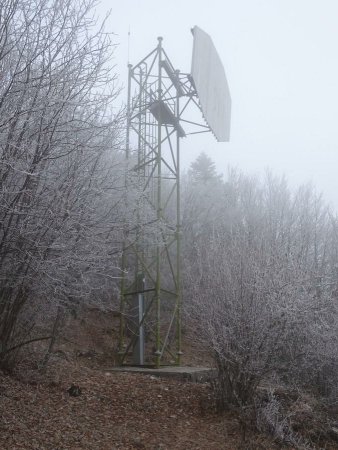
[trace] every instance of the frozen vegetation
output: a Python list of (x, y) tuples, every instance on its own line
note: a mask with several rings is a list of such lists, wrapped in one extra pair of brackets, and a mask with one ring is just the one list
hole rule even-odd
[[(90, 304), (102, 309), (116, 309), (119, 288), (122, 224), (133, 227), (138, 193), (129, 194), (130, 204), (124, 204), (124, 110), (116, 110), (119, 88), (113, 65), (114, 40), (92, 20), (92, 3), (72, 0), (7, 0), (0, 4), (0, 366), (13, 369), (27, 343), (44, 339), (47, 344), (42, 364), (46, 366), (62, 318), (74, 312), (80, 304)], [(263, 181), (230, 169), (221, 177), (207, 154), (201, 154), (182, 178), (183, 280), (186, 329), (194, 330), (203, 347), (208, 349), (219, 375), (213, 385), (217, 409), (236, 408), (245, 423), (255, 422), (257, 428), (298, 448), (310, 448), (312, 444), (300, 437), (292, 427), (290, 414), (275, 390), (311, 392), (328, 410), (338, 404), (338, 220), (311, 185), (290, 190), (285, 179), (267, 173)], [(325, 426), (334, 430), (334, 423), (327, 412)]]

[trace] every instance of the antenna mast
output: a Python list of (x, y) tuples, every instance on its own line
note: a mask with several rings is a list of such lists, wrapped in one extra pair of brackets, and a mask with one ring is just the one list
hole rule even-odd
[(194, 108), (202, 112), (193, 78), (190, 74), (183, 74), (174, 68), (162, 45), (162, 37), (158, 37), (158, 46), (135, 66), (129, 64), (127, 118), (126, 155), (127, 163), (130, 168), (126, 177), (126, 202), (131, 205), (136, 199), (135, 217), (131, 219), (131, 226), (125, 225), (122, 263), (123, 275), (121, 287), (119, 354), (121, 364), (150, 365), (157, 367), (164, 365), (180, 365), (182, 352), (181, 321), (181, 215), (180, 192), (180, 139), (190, 134), (203, 133), (212, 131), (207, 123), (198, 123), (184, 118)]

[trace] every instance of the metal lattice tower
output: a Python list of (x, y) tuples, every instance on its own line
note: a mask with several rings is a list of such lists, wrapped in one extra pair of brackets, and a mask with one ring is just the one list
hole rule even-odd
[[(198, 108), (199, 116), (201, 109), (191, 75), (181, 73), (174, 68), (162, 45), (162, 38), (158, 38), (158, 46), (135, 66), (129, 65), (126, 153), (129, 168), (126, 179), (126, 202), (136, 203), (135, 216), (130, 225), (126, 224), (123, 249), (120, 318), (119, 355), (121, 364), (152, 365), (156, 366), (172, 364), (180, 365), (182, 352), (181, 325), (181, 286), (180, 263), (181, 232), (180, 189), (180, 140), (188, 134), (204, 133), (212, 130), (207, 124), (185, 119), (190, 107)], [(183, 122), (187, 132), (183, 129)]]

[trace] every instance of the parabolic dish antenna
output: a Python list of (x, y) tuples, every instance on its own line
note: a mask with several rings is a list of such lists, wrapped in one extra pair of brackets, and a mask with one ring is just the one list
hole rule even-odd
[(210, 36), (200, 28), (196, 26), (192, 29), (193, 37), (193, 49), (191, 75), (197, 92), (204, 118), (208, 125), (219, 142), (225, 142), (229, 141), (230, 135), (231, 99), (228, 85), (223, 65)]

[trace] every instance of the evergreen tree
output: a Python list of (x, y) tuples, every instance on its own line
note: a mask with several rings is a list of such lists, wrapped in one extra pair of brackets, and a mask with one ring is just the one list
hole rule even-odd
[(206, 153), (202, 152), (192, 164), (191, 162), (189, 173), (194, 183), (202, 184), (206, 184), (212, 182), (217, 182), (221, 181), (221, 175), (217, 174), (215, 163), (212, 160)]

